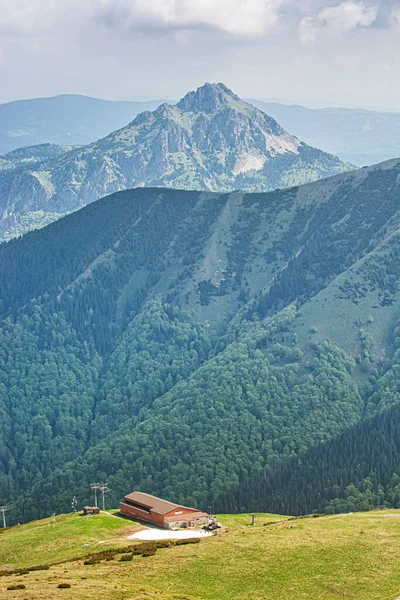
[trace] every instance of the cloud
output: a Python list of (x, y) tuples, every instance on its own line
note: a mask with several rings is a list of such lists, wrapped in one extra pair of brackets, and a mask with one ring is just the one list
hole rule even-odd
[(301, 42), (305, 45), (311, 45), (321, 37), (336, 38), (353, 29), (364, 27), (369, 27), (376, 21), (379, 10), (377, 6), (368, 6), (363, 2), (348, 0), (336, 6), (332, 6), (324, 8), (315, 15), (306, 17), (301, 20), (299, 24), (299, 33)]
[(35, 20), (36, 22), (35, 8), (34, 3), (30, 4), (28, 0), (14, 0), (11, 2), (7, 0), (0, 0), (0, 12), (1, 16), (0, 23), (0, 33), (4, 34), (23, 33), (36, 26)]
[(93, 5), (97, 3), (97, 0), (92, 0), (80, 2), (79, 0), (0, 0), (0, 34), (5, 35), (39, 35), (44, 32), (55, 32), (61, 29), (65, 29), (66, 25), (73, 27), (75, 23), (81, 19), (91, 15), (93, 9)]
[(391, 21), (394, 26), (400, 30), (400, 8), (394, 8), (391, 14)]
[(213, 28), (236, 36), (262, 36), (279, 22), (280, 10), (286, 0), (149, 0), (102, 0), (99, 18), (110, 27), (123, 26), (131, 30), (152, 29), (190, 29)]

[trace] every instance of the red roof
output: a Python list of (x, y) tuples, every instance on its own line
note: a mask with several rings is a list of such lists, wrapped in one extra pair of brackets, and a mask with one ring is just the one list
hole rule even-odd
[(133, 492), (125, 497), (125, 501), (140, 505), (161, 515), (164, 515), (174, 510), (181, 509), (188, 509), (192, 511), (197, 510), (192, 508), (176, 504), (148, 494), (140, 492)]

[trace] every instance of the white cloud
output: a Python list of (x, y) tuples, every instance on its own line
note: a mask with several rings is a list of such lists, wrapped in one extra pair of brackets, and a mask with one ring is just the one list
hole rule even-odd
[(7, 0), (0, 0), (0, 12), (1, 16), (0, 23), (0, 33), (16, 33), (28, 31), (30, 28), (35, 27), (35, 6), (28, 1), (30, 0), (14, 0), (11, 2)]
[(211, 27), (237, 36), (261, 36), (277, 24), (279, 17), (279, 10), (286, 0), (149, 0), (102, 0), (100, 15), (103, 21), (110, 26), (123, 24), (131, 30), (147, 28), (165, 28), (178, 29)]
[(394, 8), (391, 15), (391, 21), (394, 26), (400, 30), (400, 8)]
[(327, 7), (321, 10), (315, 15), (306, 17), (301, 20), (299, 24), (300, 41), (305, 45), (312, 44), (322, 37), (334, 38), (338, 37), (351, 30), (362, 27), (369, 27), (376, 21), (378, 14), (378, 7), (374, 6), (367, 6), (364, 2), (360, 2), (348, 0), (336, 6)]
[(98, 4), (98, 0), (92, 0), (80, 2), (79, 0), (0, 0), (0, 34), (11, 35), (20, 34), (24, 35), (31, 34), (38, 35), (44, 32), (53, 31), (66, 28), (67, 24), (72, 27), (83, 18), (91, 15), (94, 4)]

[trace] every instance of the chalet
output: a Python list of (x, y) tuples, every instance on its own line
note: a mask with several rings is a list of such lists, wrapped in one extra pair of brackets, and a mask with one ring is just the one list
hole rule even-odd
[(208, 514), (197, 510), (170, 502), (142, 492), (133, 492), (125, 497), (120, 504), (120, 512), (125, 515), (133, 518), (142, 520), (163, 528), (192, 527), (208, 523), (209, 518)]

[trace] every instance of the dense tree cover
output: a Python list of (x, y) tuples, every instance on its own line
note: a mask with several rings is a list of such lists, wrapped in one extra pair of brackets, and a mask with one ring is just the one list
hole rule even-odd
[(317, 446), (289, 461), (270, 468), (223, 494), (215, 501), (220, 511), (270, 511), (288, 514), (304, 514), (314, 512), (348, 512), (356, 510), (367, 510), (382, 506), (400, 508), (399, 482), (400, 446), (400, 419), (399, 404), (389, 410), (379, 414), (350, 428), (329, 442)]
[[(229, 507), (223, 493), (231, 489), (236, 508), (262, 501), (260, 483), (277, 472), (285, 473), (276, 489), (276, 503), (284, 497), (292, 476), (291, 466), (299, 455), (312, 474), (312, 462), (305, 458), (323, 443), (325, 448), (360, 421), (398, 405), (399, 331), (392, 319), (398, 302), (395, 229), (398, 224), (398, 166), (389, 169), (371, 169), (307, 186), (265, 194), (205, 194), (173, 190), (139, 189), (110, 196), (40, 230), (0, 246), (0, 445), (1, 479), (0, 502), (10, 503), (12, 519), (27, 519), (69, 508), (73, 493), (86, 504), (90, 480), (107, 479), (113, 491), (108, 500), (116, 503), (125, 492), (137, 488), (201, 507), (216, 502)], [(298, 319), (316, 294), (339, 275), (357, 288), (367, 290), (348, 319), (343, 346), (315, 335), (324, 313), (312, 312), (317, 326), (301, 333)], [(386, 483), (373, 479), (371, 469), (365, 469), (357, 480), (338, 480), (339, 492), (318, 498), (311, 483), (309, 498), (298, 485), (291, 509), (326, 507), (351, 484), (362, 487), (364, 478), (385, 486), (399, 469), (393, 467)], [(394, 332), (376, 359), (374, 332), (391, 324)], [(392, 304), (381, 303), (379, 294), (390, 279)], [(374, 305), (373, 325), (369, 326), (362, 304), (366, 299), (369, 312)], [(377, 283), (377, 260), (386, 276)], [(354, 345), (353, 356), (342, 349)]]
[(217, 502), (221, 511), (255, 510), (294, 514), (317, 512), (347, 512), (357, 510), (367, 510), (381, 506), (399, 508), (400, 504), (400, 363), (400, 348), (399, 327), (395, 326), (393, 340), (396, 350), (385, 372), (376, 381), (376, 376), (372, 374), (370, 383), (364, 390), (366, 415), (373, 415), (345, 431), (330, 441), (310, 449), (285, 463), (281, 462), (275, 466), (266, 469), (220, 497)]
[(48, 313), (33, 303), (30, 307), (30, 316), (24, 315), (20, 323), (13, 322), (11, 318), (7, 319), (0, 330), (0, 393), (2, 418), (0, 422), (0, 467), (1, 471), (0, 500), (3, 504), (17, 496), (30, 486), (33, 481), (49, 475), (54, 468), (78, 456), (85, 450), (89, 427), (92, 420), (93, 406), (101, 359), (85, 341), (81, 341), (66, 321), (62, 313)]
[[(261, 351), (265, 338), (284, 330), (296, 315), (293, 307), (272, 319), (253, 326), (239, 340), (228, 345), (226, 349), (197, 369), (188, 379), (184, 379), (149, 406), (143, 406), (136, 417), (128, 418), (135, 409), (131, 404), (135, 400), (140, 400), (141, 392), (124, 379), (124, 372), (132, 373), (132, 367), (127, 367), (125, 360), (110, 362), (110, 372), (105, 376), (117, 396), (117, 404), (109, 402), (97, 408), (100, 412), (91, 448), (77, 461), (65, 466), (44, 482), (45, 490), (52, 489), (52, 502), (67, 510), (70, 498), (66, 490), (72, 486), (81, 499), (87, 495), (85, 482), (92, 478), (106, 477), (113, 490), (110, 499), (118, 500), (127, 489), (138, 487), (142, 490), (175, 498), (179, 501), (205, 507), (217, 497), (219, 490), (229, 488), (282, 457), (289, 458), (319, 441), (327, 439), (361, 418), (363, 404), (351, 374), (354, 362), (328, 343), (321, 345), (306, 375), (300, 376), (300, 356), (290, 348), (281, 347), (281, 355), (285, 357), (284, 364), (277, 364), (274, 355)], [(153, 373), (152, 385), (158, 386), (157, 369), (169, 367), (152, 361), (142, 363), (139, 351), (133, 367), (142, 369), (140, 381), (146, 382), (146, 370)], [(102, 436), (102, 427), (110, 417), (112, 423), (118, 420), (118, 411), (128, 417), (116, 431)], [(36, 506), (43, 489), (41, 484), (34, 493), (32, 505)], [(25, 518), (33, 516), (31, 505), (20, 507)], [(160, 305), (152, 304), (147, 310), (160, 312)], [(112, 381), (123, 383), (116, 390)], [(120, 387), (127, 392), (125, 396), (120, 395)]]
[(202, 327), (193, 322), (193, 316), (188, 312), (161, 302), (159, 297), (144, 306), (143, 311), (129, 324), (116, 349), (108, 360), (107, 370), (102, 379), (96, 405), (91, 433), (92, 443), (112, 432), (128, 420), (138, 415), (142, 408), (151, 407), (153, 402), (172, 388), (180, 381), (190, 376), (208, 357), (211, 351), (211, 340)]

